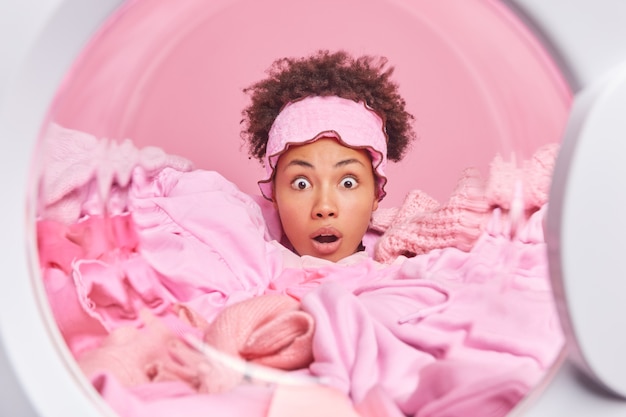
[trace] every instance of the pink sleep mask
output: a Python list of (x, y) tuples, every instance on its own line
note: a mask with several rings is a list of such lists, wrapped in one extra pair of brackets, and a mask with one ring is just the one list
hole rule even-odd
[(276, 118), (269, 132), (265, 159), (264, 162), (267, 178), (258, 182), (262, 195), (269, 200), (273, 200), (273, 189), (272, 184), (274, 173), (279, 157), (291, 146), (295, 146), (313, 142), (323, 137), (332, 137), (337, 139), (342, 145), (357, 149), (367, 149), (372, 157), (372, 164), (377, 178), (378, 196), (379, 202), (385, 195), (384, 186), (387, 181), (384, 171), (387, 161), (387, 138), (384, 121), (378, 114), (364, 103), (335, 96), (312, 96), (290, 103), (285, 106)]

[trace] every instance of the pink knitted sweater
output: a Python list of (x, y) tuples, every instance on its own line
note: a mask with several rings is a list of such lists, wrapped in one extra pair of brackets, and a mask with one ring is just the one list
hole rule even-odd
[(490, 211), (495, 207), (499, 207), (518, 224), (547, 202), (554, 163), (559, 149), (558, 144), (548, 144), (538, 149), (529, 160), (524, 160), (520, 166), (515, 161), (507, 162), (499, 155), (495, 157), (490, 166), (490, 171), (487, 180), (482, 179), (479, 170), (470, 168), (464, 170), (448, 201), (441, 204), (422, 190), (415, 190), (409, 193), (401, 206), (387, 209), (380, 209), (374, 213), (371, 223), (371, 230), (382, 234), (378, 240), (374, 252), (375, 259), (384, 263), (390, 263), (402, 255), (410, 257), (437, 249), (453, 247), (466, 251), (470, 250), (483, 230)]

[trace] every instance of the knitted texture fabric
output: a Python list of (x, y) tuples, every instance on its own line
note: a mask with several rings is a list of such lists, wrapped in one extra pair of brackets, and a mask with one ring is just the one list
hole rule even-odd
[(478, 171), (474, 169), (466, 169), (459, 181), (449, 200), (443, 205), (439, 205), (433, 198), (421, 191), (410, 192), (390, 223), (388, 216), (394, 212), (382, 212), (380, 216), (376, 214), (372, 223), (381, 231), (385, 224), (390, 224), (378, 241), (375, 250), (375, 259), (384, 263), (392, 263), (399, 255), (413, 256), (429, 252), (434, 249), (449, 247), (457, 247), (464, 250), (469, 250), (482, 231), (481, 226), (489, 210), (489, 205), (484, 194), (484, 184)]
[(314, 325), (313, 317), (301, 310), (299, 302), (288, 296), (280, 294), (266, 294), (233, 304), (222, 310), (210, 325), (204, 336), (205, 342), (221, 351), (254, 363), (286, 370), (292, 370), (307, 367), (313, 361), (312, 344)]
[(499, 154), (495, 157), (490, 166), (490, 174), (486, 184), (485, 194), (491, 205), (500, 207), (509, 210), (512, 202), (516, 200), (514, 193), (520, 192), (524, 210), (536, 210), (547, 202), (550, 188), (552, 175), (560, 144), (548, 144), (539, 148), (530, 159), (522, 161), (519, 166), (515, 160), (506, 163)]
[(400, 207), (380, 208), (374, 213), (370, 223), (370, 229), (379, 232), (384, 232), (392, 226), (392, 224), (396, 225), (407, 221), (417, 215), (435, 211), (440, 208), (440, 203), (422, 190), (415, 190), (409, 191), (403, 203)]
[(422, 190), (414, 190), (409, 193), (400, 207), (380, 209), (373, 214), (369, 230), (381, 233), (374, 250), (374, 258), (379, 262), (390, 263), (402, 255), (410, 257), (426, 253), (432, 250), (452, 247), (468, 252), (484, 230), (485, 223), (494, 208), (499, 207), (518, 225), (547, 202), (554, 167), (559, 148), (559, 144), (549, 144), (541, 147), (527, 160), (518, 165), (514, 158), (508, 162), (498, 155), (491, 161), (488, 180), (482, 180), (479, 170), (471, 168), (464, 170), (447, 203), (441, 204)]
[(280, 294), (266, 294), (235, 303), (225, 308), (209, 323), (195, 311), (181, 304), (175, 305), (162, 315), (156, 316), (146, 309), (140, 312), (142, 326), (122, 326), (107, 334), (97, 348), (87, 351), (77, 358), (80, 368), (89, 377), (105, 372), (111, 374), (124, 386), (131, 387), (153, 382), (181, 381), (187, 384), (197, 392), (212, 393), (225, 392), (240, 384), (246, 376), (237, 368), (218, 360), (210, 360), (180, 337), (186, 335), (205, 342), (211, 347), (232, 358), (284, 370), (294, 370), (305, 368), (313, 361), (312, 346), (314, 323), (312, 316), (301, 310), (299, 302), (288, 296)]
[[(193, 350), (183, 344), (176, 332), (172, 330), (175, 326), (169, 324), (174, 318), (170, 318), (169, 322), (152, 314), (149, 310), (143, 310), (139, 313), (143, 322), (142, 326), (121, 326), (109, 333), (102, 341), (99, 347), (86, 351), (77, 358), (77, 363), (86, 376), (91, 377), (101, 372), (105, 372), (113, 376), (124, 386), (130, 387), (155, 382), (182, 381), (200, 391), (202, 380), (197, 376), (200, 372), (197, 364), (201, 362), (200, 354), (195, 355), (200, 358), (190, 366), (191, 362), (180, 360), (184, 355), (180, 353), (181, 349), (187, 350), (187, 356), (194, 355)], [(186, 332), (193, 332), (201, 337), (203, 329), (194, 327), (189, 323), (181, 322), (180, 326), (184, 326)]]

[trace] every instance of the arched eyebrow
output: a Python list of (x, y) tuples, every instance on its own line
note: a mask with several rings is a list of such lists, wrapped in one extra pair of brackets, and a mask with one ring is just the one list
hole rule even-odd
[(364, 166), (362, 162), (359, 160), (355, 158), (352, 158), (344, 160), (338, 162), (335, 164), (335, 168), (337, 168), (349, 165), (355, 163), (359, 164), (363, 166)]
[(306, 161), (298, 159), (293, 159), (295, 160), (291, 160), (285, 167), (285, 169), (290, 166), (299, 166), (309, 168), (314, 168), (314, 166), (310, 163)]
[[(298, 166), (313, 169), (314, 165), (304, 160), (299, 159), (295, 159), (290, 161), (285, 167), (285, 169), (291, 166)], [(336, 163), (333, 167), (338, 168), (343, 167), (355, 163), (364, 166), (364, 164), (359, 160), (355, 158), (350, 158), (348, 159), (342, 160)]]

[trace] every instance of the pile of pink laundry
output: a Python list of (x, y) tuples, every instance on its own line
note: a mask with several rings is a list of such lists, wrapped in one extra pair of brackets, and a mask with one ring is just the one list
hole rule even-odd
[[(131, 143), (112, 145), (80, 132), (54, 126), (47, 137), (37, 232), (42, 276), (55, 318), (67, 345), (92, 385), (121, 417), (186, 415), (273, 416), (299, 415), (392, 416), (505, 416), (539, 382), (561, 351), (563, 339), (551, 293), (543, 230), (549, 184), (557, 146), (546, 146), (518, 167), (495, 157), (489, 177), (483, 181), (473, 169), (463, 172), (449, 200), (441, 204), (419, 190), (410, 193), (401, 207), (377, 211), (365, 240), (367, 250), (337, 263), (296, 256), (280, 245), (280, 226), (272, 207), (259, 198), (247, 195), (214, 171), (194, 170), (189, 162), (154, 149), (137, 150)], [(250, 367), (250, 372), (207, 359), (188, 339), (202, 341)], [(291, 377), (276, 383), (253, 370), (274, 370)]]

